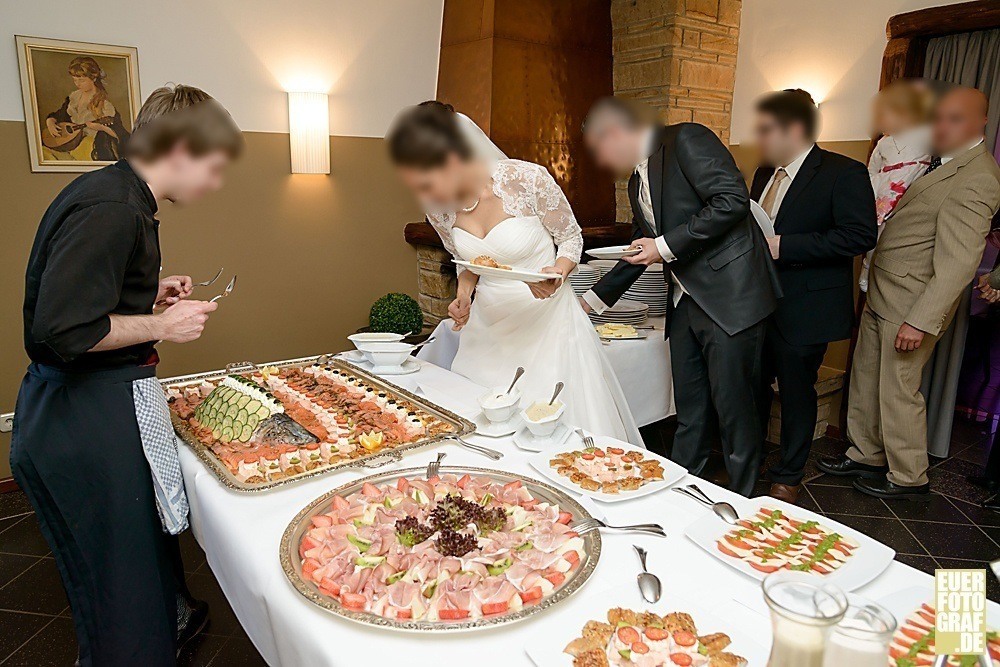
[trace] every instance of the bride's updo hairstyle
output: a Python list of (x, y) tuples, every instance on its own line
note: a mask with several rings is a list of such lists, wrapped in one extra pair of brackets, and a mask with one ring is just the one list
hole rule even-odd
[(451, 105), (431, 100), (404, 110), (395, 119), (386, 137), (391, 158), (394, 163), (400, 166), (428, 169), (443, 166), (450, 155), (455, 154), (463, 160), (472, 158), (472, 148), (462, 130), (456, 113)]

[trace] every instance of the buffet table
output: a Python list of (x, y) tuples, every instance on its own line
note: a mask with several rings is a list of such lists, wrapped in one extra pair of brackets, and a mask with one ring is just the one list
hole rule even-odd
[[(770, 640), (769, 620), (751, 602), (760, 599), (759, 583), (711, 557), (683, 535), (686, 525), (711, 511), (678, 494), (665, 492), (612, 504), (587, 502), (610, 523), (660, 522), (669, 535), (665, 538), (604, 532), (604, 549), (594, 576), (581, 591), (558, 606), (521, 623), (488, 630), (449, 635), (420, 636), (376, 629), (331, 616), (299, 595), (286, 578), (279, 562), (279, 542), (287, 524), (307, 504), (330, 489), (369, 473), (365, 471), (341, 471), (269, 491), (243, 494), (225, 488), (186, 445), (180, 444), (180, 457), (191, 505), (194, 535), (207, 554), (208, 562), (246, 632), (269, 665), (423, 665), (474, 664), (478, 667), (532, 665), (524, 649), (538, 642), (566, 643), (579, 629), (578, 618), (601, 618), (609, 606), (605, 591), (612, 591), (618, 602), (643, 609), (635, 581), (639, 565), (631, 545), (640, 544), (649, 551), (649, 567), (663, 582), (663, 601), (653, 609), (664, 613), (677, 599), (692, 600), (761, 644), (750, 665), (763, 665)], [(470, 418), (478, 411), (473, 398), (483, 389), (442, 368), (423, 362), (420, 372), (388, 379)], [(425, 466), (439, 450), (448, 453), (443, 465), (494, 467), (538, 477), (526, 462), (529, 454), (516, 448), (510, 438), (492, 439), (476, 436), (475, 441), (505, 452), (505, 457), (497, 463), (450, 443), (407, 455), (395, 468)], [(920, 585), (931, 591), (932, 577), (895, 561), (878, 579), (857, 591), (861, 595), (877, 600), (898, 590)], [(717, 500), (734, 500), (738, 496), (702, 480), (698, 484)]]
[[(637, 425), (641, 427), (659, 421), (676, 413), (674, 405), (669, 346), (663, 335), (664, 317), (648, 318), (647, 325), (654, 326), (645, 340), (613, 340), (606, 343), (604, 350), (618, 378)], [(419, 358), (449, 369), (457, 351), (461, 332), (454, 332), (452, 319), (445, 319), (437, 326), (432, 334), (437, 339), (417, 353)]]

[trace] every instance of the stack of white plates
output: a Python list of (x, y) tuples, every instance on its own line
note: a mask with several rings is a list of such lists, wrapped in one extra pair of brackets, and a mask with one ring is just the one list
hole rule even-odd
[(587, 266), (595, 268), (600, 272), (600, 276), (603, 277), (613, 267), (618, 264), (618, 260), (610, 260), (592, 259), (582, 266)]
[(602, 275), (599, 269), (585, 264), (580, 264), (570, 275), (568, 279), (576, 295), (579, 296), (591, 289), (598, 281)]
[(636, 325), (642, 324), (646, 321), (650, 307), (645, 304), (627, 300), (621, 299), (612, 307), (606, 310), (601, 314), (591, 313), (589, 317), (594, 324), (615, 323), (620, 323)]
[(633, 301), (643, 303), (649, 306), (649, 316), (663, 316), (666, 311), (668, 300), (667, 286), (664, 280), (662, 263), (649, 266), (646, 270), (624, 294), (622, 298)]

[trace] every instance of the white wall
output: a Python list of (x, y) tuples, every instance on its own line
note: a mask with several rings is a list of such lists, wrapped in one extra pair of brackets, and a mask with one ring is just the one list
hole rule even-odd
[(817, 0), (745, 0), (743, 4), (731, 134), (733, 143), (750, 140), (754, 100), (763, 93), (777, 89), (800, 87), (810, 91), (821, 103), (823, 126), (820, 139), (830, 141), (866, 139), (870, 136), (870, 101), (878, 87), (882, 57), (886, 42), (886, 21), (893, 15), (934, 6), (954, 4), (965, 0), (837, 0), (832, 2)]
[(82, 3), (63, 0), (0, 0), (0, 120), (24, 120), (14, 39), (15, 34), (133, 46), (137, 47), (143, 97), (164, 82), (180, 82), (202, 87), (228, 107), (241, 127), (246, 131), (287, 132), (287, 99), (283, 91), (306, 90), (330, 93), (331, 135), (382, 136), (397, 109), (435, 96), (443, 0), (86, 0)]

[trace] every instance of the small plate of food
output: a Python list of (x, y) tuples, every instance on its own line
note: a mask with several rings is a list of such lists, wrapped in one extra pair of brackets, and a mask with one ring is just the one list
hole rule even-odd
[(652, 452), (606, 436), (593, 436), (594, 446), (586, 448), (577, 436), (575, 449), (548, 450), (529, 459), (530, 465), (556, 484), (573, 492), (604, 502), (618, 502), (655, 493), (667, 488), (681, 480), (687, 473), (686, 469), (671, 461)]
[(634, 326), (629, 324), (611, 322), (596, 325), (595, 329), (602, 340), (641, 340), (647, 338), (647, 331), (638, 329)]
[(561, 279), (561, 276), (506, 265), (487, 255), (480, 255), (471, 261), (453, 260), (455, 264), (469, 270), (478, 275), (484, 277), (512, 280), (528, 283), (535, 283), (553, 279)]
[(631, 604), (629, 595), (619, 590), (606, 590), (578, 601), (589, 604), (570, 606), (563, 610), (559, 627), (544, 627), (526, 642), (525, 651), (538, 667), (626, 667), (634, 665), (657, 667), (745, 667), (764, 664), (768, 652), (736, 623), (724, 620), (699, 606), (676, 595), (671, 595), (655, 605)]
[(636, 255), (641, 252), (641, 248), (633, 247), (630, 245), (618, 245), (598, 248), (587, 250), (586, 253), (592, 257), (602, 260), (617, 260), (622, 258)]
[(893, 549), (856, 530), (828, 518), (770, 497), (763, 496), (734, 503), (740, 519), (736, 527), (726, 523), (710, 511), (687, 527), (685, 533), (693, 542), (726, 564), (760, 581), (769, 574), (783, 569), (816, 573), (847, 591), (856, 590), (881, 574), (891, 563), (896, 553)]
[[(932, 665), (937, 657), (934, 648), (934, 636), (936, 621), (933, 586), (929, 582), (927, 585), (903, 589), (880, 599), (879, 603), (891, 612), (897, 621), (897, 629), (890, 643), (888, 666), (893, 667), (905, 667), (913, 665)], [(995, 631), (1000, 625), (1000, 615), (995, 606), (988, 603), (986, 611), (987, 637), (987, 648), (994, 666), (1000, 663), (1000, 635)], [(978, 666), (979, 662), (970, 662), (971, 656), (950, 656), (945, 663), (945, 667), (961, 667), (967, 664)]]

